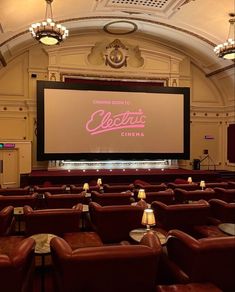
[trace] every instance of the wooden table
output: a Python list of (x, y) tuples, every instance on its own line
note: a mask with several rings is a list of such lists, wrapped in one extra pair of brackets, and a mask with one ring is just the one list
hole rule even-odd
[(41, 256), (41, 292), (44, 292), (45, 290), (45, 277), (44, 273), (45, 265), (45, 257), (46, 255), (50, 255), (51, 251), (50, 246), (50, 242), (53, 237), (56, 237), (56, 235), (52, 234), (43, 233), (41, 234), (37, 234), (30, 236), (30, 237), (34, 239), (36, 243), (34, 253)]
[(159, 238), (161, 245), (164, 245), (166, 242), (166, 236), (159, 231), (155, 229), (151, 229), (150, 231), (147, 231), (146, 228), (139, 228), (130, 231), (129, 235), (134, 241), (139, 242), (140, 242), (144, 235), (145, 234), (148, 232), (153, 232), (155, 236), (157, 236)]
[(24, 214), (23, 207), (14, 207), (14, 216), (16, 220), (16, 221), (18, 224), (18, 228), (17, 232), (20, 233), (21, 231), (21, 220)]
[(235, 236), (235, 224), (233, 223), (221, 223), (223, 224), (219, 224), (218, 227), (220, 230), (229, 235)]

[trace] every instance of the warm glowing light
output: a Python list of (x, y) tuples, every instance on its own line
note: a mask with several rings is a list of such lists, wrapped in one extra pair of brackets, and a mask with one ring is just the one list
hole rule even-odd
[(148, 208), (144, 210), (142, 218), (142, 225), (146, 225), (147, 231), (150, 230), (150, 226), (152, 226), (156, 224), (154, 213), (152, 209)]

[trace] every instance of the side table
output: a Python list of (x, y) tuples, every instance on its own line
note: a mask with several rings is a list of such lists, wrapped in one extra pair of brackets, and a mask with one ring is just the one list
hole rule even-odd
[(43, 233), (41, 234), (37, 234), (30, 236), (30, 237), (34, 239), (36, 243), (34, 252), (36, 256), (37, 255), (40, 255), (41, 257), (41, 292), (44, 292), (45, 290), (45, 276), (44, 272), (45, 266), (45, 257), (46, 255), (50, 255), (51, 252), (50, 247), (50, 242), (53, 237), (56, 237), (56, 235), (52, 234)]
[(154, 235), (158, 237), (162, 246), (163, 245), (166, 243), (166, 236), (159, 231), (155, 229), (151, 229), (150, 231), (147, 231), (146, 228), (139, 228), (130, 231), (129, 235), (134, 241), (139, 242), (140, 242), (144, 235), (145, 234), (148, 232), (150, 232), (154, 233)]

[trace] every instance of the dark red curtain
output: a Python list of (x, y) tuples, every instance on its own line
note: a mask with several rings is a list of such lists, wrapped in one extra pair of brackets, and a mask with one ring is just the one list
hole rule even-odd
[(235, 124), (230, 124), (232, 125), (229, 125), (227, 133), (228, 140), (227, 141), (227, 160), (232, 163), (235, 163)]

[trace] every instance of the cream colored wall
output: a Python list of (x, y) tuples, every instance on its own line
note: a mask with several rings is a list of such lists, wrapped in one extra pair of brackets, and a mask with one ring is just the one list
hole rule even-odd
[[(207, 77), (198, 64), (192, 63), (189, 57), (166, 46), (155, 42), (143, 36), (127, 36), (118, 38), (128, 50), (127, 66), (117, 69), (106, 65), (103, 56), (107, 46), (116, 38), (112, 35), (108, 36), (104, 34), (94, 34), (92, 35), (81, 35), (75, 38), (71, 37), (64, 44), (50, 48), (46, 48), (39, 45), (32, 47), (20, 55), (12, 59), (7, 66), (0, 70), (0, 140), (19, 141), (32, 141), (32, 165), (34, 169), (46, 167), (47, 163), (36, 161), (36, 81), (54, 79), (61, 80), (64, 75), (89, 76), (96, 78), (149, 80), (164, 80), (168, 86), (174, 85), (179, 86), (190, 86), (191, 92), (191, 156), (189, 161), (181, 161), (180, 166), (191, 169), (191, 161), (195, 158), (203, 158), (203, 150), (208, 149), (217, 169), (235, 170), (233, 164), (229, 164), (226, 159), (226, 133), (229, 123), (235, 123), (234, 110), (233, 75), (230, 71)], [(205, 139), (205, 135), (210, 135), (213, 139)]]

